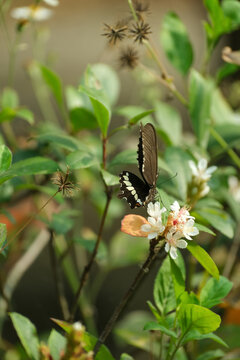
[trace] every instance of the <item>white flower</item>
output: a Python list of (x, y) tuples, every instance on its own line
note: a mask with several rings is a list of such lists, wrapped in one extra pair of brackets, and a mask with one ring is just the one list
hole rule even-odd
[(212, 174), (217, 168), (216, 166), (212, 166), (208, 168), (207, 167), (207, 160), (203, 158), (199, 160), (197, 165), (191, 160), (189, 161), (189, 165), (192, 171), (193, 176), (194, 176), (200, 180), (207, 181), (210, 179)]
[(233, 197), (237, 202), (240, 202), (240, 184), (239, 179), (235, 176), (230, 176), (228, 179), (229, 190)]
[(190, 240), (192, 240), (191, 236), (195, 236), (199, 234), (199, 230), (194, 225), (194, 221), (193, 219), (189, 219), (183, 226), (182, 231), (183, 236), (187, 239)]
[(26, 7), (22, 7), (14, 8), (11, 12), (11, 16), (16, 19), (19, 20), (30, 20), (41, 21), (49, 19), (52, 15), (52, 10), (39, 6), (33, 5), (31, 6)]
[(73, 325), (74, 330), (79, 331), (84, 331), (85, 329), (85, 328), (82, 324), (82, 323), (78, 321), (79, 322), (75, 322)]
[(162, 221), (161, 217), (159, 217), (156, 219), (152, 217), (148, 217), (148, 224), (145, 224), (141, 226), (141, 230), (149, 233), (148, 236), (148, 240), (153, 239), (162, 234), (165, 229), (165, 227), (162, 223)]
[(177, 248), (181, 248), (182, 249), (187, 247), (187, 243), (185, 240), (181, 239), (182, 235), (183, 234), (179, 231), (175, 232), (170, 230), (166, 235), (165, 238), (166, 238), (165, 251), (168, 252), (170, 251), (170, 255), (172, 259), (176, 259), (178, 255), (177, 252)]
[(179, 201), (174, 201), (174, 203), (170, 206), (171, 212), (171, 216), (172, 214), (173, 218), (179, 220), (176, 222), (180, 223), (184, 223), (183, 222), (187, 221), (187, 219), (194, 219), (194, 217), (190, 215), (189, 211), (184, 207), (181, 208), (178, 202)]
[(162, 212), (163, 214), (166, 210), (165, 206), (164, 208), (163, 206), (162, 210), (159, 202), (155, 202), (154, 205), (151, 201), (148, 205), (147, 211), (150, 217), (152, 217), (156, 219), (160, 217), (161, 218), (162, 216)]
[(58, 6), (59, 5), (59, 1), (57, 0), (43, 0), (47, 5), (52, 6)]

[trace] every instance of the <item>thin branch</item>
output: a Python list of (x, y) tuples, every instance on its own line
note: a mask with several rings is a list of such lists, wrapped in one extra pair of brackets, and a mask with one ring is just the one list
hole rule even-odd
[(137, 274), (126, 293), (122, 298), (120, 302), (115, 309), (111, 317), (107, 323), (97, 342), (94, 351), (96, 355), (101, 346), (105, 341), (112, 330), (112, 329), (120, 314), (126, 305), (140, 283), (143, 278), (149, 270), (153, 262), (156, 258), (160, 250), (163, 246), (165, 241), (161, 241), (157, 238), (150, 241), (149, 250), (149, 254), (146, 260), (140, 269)]
[(54, 236), (53, 231), (50, 231), (50, 240), (49, 244), (50, 256), (51, 263), (56, 290), (57, 295), (59, 302), (59, 303), (64, 320), (68, 319), (69, 317), (69, 310), (68, 305), (64, 292), (63, 284), (59, 275), (58, 261), (57, 260), (54, 247)]
[(102, 217), (100, 225), (96, 243), (95, 242), (95, 246), (88, 263), (87, 264), (84, 268), (80, 281), (79, 286), (76, 293), (73, 305), (71, 310), (70, 315), (69, 321), (73, 321), (76, 311), (77, 311), (79, 298), (81, 294), (82, 289), (86, 282), (90, 272), (93, 264), (95, 260), (100, 243), (104, 226), (109, 206), (112, 196), (112, 190), (108, 187), (106, 192), (107, 198), (105, 208)]

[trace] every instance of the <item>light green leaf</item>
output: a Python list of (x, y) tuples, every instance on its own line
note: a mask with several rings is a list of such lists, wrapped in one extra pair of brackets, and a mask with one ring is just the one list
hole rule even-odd
[(10, 168), (5, 172), (1, 174), (0, 175), (0, 183), (1, 183), (13, 177), (18, 176), (22, 176), (40, 174), (50, 174), (56, 171), (57, 171), (58, 167), (57, 163), (50, 159), (45, 158), (41, 157), (34, 157), (19, 161), (13, 164), (11, 168)]
[(18, 107), (19, 103), (18, 95), (16, 91), (13, 89), (9, 88), (5, 88), (3, 91), (1, 99), (1, 105), (3, 109), (7, 108), (11, 108), (13, 109)]
[(36, 139), (40, 142), (52, 143), (54, 146), (58, 146), (71, 151), (77, 150), (88, 151), (88, 149), (74, 137), (65, 134), (54, 132), (49, 132), (51, 133), (46, 133), (36, 136)]
[(50, 353), (53, 358), (53, 360), (60, 360), (60, 356), (61, 352), (65, 349), (66, 345), (66, 338), (54, 329), (53, 329), (50, 334), (48, 341), (48, 345), (50, 350)]
[(184, 344), (190, 341), (195, 340), (199, 340), (210, 339), (227, 348), (228, 346), (224, 340), (223, 340), (218, 336), (212, 333), (206, 334), (201, 334), (199, 331), (195, 330), (190, 330), (184, 338), (183, 343)]
[(201, 224), (195, 223), (195, 225), (199, 231), (208, 233), (214, 236), (216, 236), (216, 235), (212, 230), (205, 226)]
[(158, 322), (160, 322), (160, 321), (162, 318), (160, 314), (159, 313), (158, 309), (153, 305), (151, 301), (147, 301), (147, 303), (152, 313)]
[(33, 114), (29, 109), (25, 108), (18, 108), (20, 109), (16, 109), (16, 116), (25, 120), (30, 124), (33, 124), (34, 122), (34, 116)]
[(156, 331), (160, 331), (165, 334), (172, 337), (177, 338), (178, 338), (178, 335), (173, 331), (158, 323), (153, 321), (149, 321), (151, 322), (147, 322), (144, 327), (144, 330), (152, 331), (152, 330)]
[(5, 121), (10, 121), (15, 118), (16, 114), (16, 110), (11, 108), (5, 108), (1, 111), (0, 112), (0, 123), (1, 123)]
[(188, 72), (193, 60), (193, 51), (191, 43), (185, 26), (180, 19), (176, 13), (172, 12), (168, 12), (165, 16), (163, 20), (162, 28), (160, 36), (162, 45), (166, 55), (173, 66), (177, 69), (184, 75)]
[(210, 116), (212, 96), (214, 88), (214, 84), (211, 80), (203, 78), (196, 70), (192, 70), (190, 75), (189, 88), (189, 110), (191, 118), (194, 131), (198, 141), (199, 145), (206, 147), (209, 133)]
[(84, 151), (80, 150), (78, 150), (73, 152), (66, 157), (66, 162), (68, 166), (72, 169), (77, 169), (90, 167), (95, 165), (98, 164), (98, 160), (95, 155), (89, 152), (88, 153)]
[(164, 157), (164, 159), (168, 166), (176, 176), (171, 180), (173, 184), (174, 184), (176, 188), (176, 192), (178, 195), (183, 201), (186, 199), (187, 191), (187, 185), (191, 178), (191, 171), (188, 162), (191, 158), (188, 154), (179, 147), (168, 147), (165, 152)]
[(229, 214), (224, 211), (219, 209), (209, 208), (206, 207), (201, 209), (196, 212), (201, 216), (210, 224), (216, 229), (226, 236), (231, 239), (233, 237), (234, 233), (234, 223)]
[(167, 104), (163, 102), (159, 102), (155, 104), (156, 111), (155, 113), (157, 122), (160, 127), (161, 130), (167, 135), (171, 142), (171, 145), (179, 145), (181, 141), (182, 133), (182, 125), (181, 118), (179, 114), (174, 108)]
[(125, 353), (123, 353), (122, 355), (121, 353), (120, 360), (133, 360), (135, 359), (131, 356)]
[(83, 107), (78, 107), (71, 109), (70, 114), (69, 112), (71, 122), (73, 127), (74, 131), (79, 131), (85, 129), (90, 129), (90, 130), (94, 129), (98, 127), (98, 123), (96, 118), (92, 112), (90, 110)]
[(2, 248), (6, 240), (7, 234), (7, 229), (6, 224), (2, 223), (0, 223), (0, 249)]
[(45, 82), (51, 90), (56, 100), (59, 105), (62, 105), (63, 101), (62, 87), (62, 83), (60, 77), (55, 73), (44, 65), (40, 65), (40, 69), (44, 80)]
[(217, 267), (213, 260), (207, 252), (200, 246), (193, 241), (189, 241), (188, 244), (187, 248), (191, 253), (197, 260), (206, 270), (209, 274), (213, 276), (214, 278), (219, 279), (219, 272)]
[(128, 105), (129, 106), (124, 106), (117, 109), (116, 112), (119, 115), (121, 115), (127, 118), (128, 120), (129, 125), (133, 125), (135, 124), (140, 120), (144, 118), (144, 122), (152, 122), (152, 117), (150, 116), (153, 111), (154, 113), (154, 109), (150, 110), (145, 109), (145, 108), (140, 106), (136, 106)]
[(117, 101), (119, 96), (120, 88), (120, 82), (116, 72), (108, 65), (101, 63), (96, 63), (98, 64), (91, 65), (91, 70), (95, 76), (98, 81), (99, 81), (107, 96), (111, 105), (114, 105)]
[(175, 309), (176, 305), (176, 301), (174, 291), (174, 286), (172, 278), (170, 262), (169, 257), (167, 257), (160, 268), (154, 282), (154, 293), (153, 291), (154, 299), (155, 303), (158, 308), (160, 312), (163, 316), (174, 309)]
[(13, 312), (9, 314), (19, 338), (27, 354), (30, 358), (35, 360), (39, 360), (39, 342), (37, 336), (36, 328), (30, 320), (24, 316), (15, 312)]
[(196, 360), (212, 360), (222, 358), (223, 360), (223, 357), (225, 354), (226, 353), (219, 349), (215, 349), (217, 350), (212, 350), (205, 352), (198, 356)]
[[(105, 345), (101, 345), (101, 346), (96, 356), (95, 355), (95, 360), (115, 360), (111, 354), (109, 350)], [(86, 345), (84, 348), (87, 351), (93, 350), (97, 341), (97, 338), (94, 336), (86, 332), (84, 332), (84, 336), (83, 338)]]
[(114, 157), (110, 163), (110, 167), (117, 165), (130, 164), (137, 164), (137, 155), (136, 150), (125, 150), (119, 153)]
[(214, 331), (220, 326), (221, 320), (220, 316), (216, 314), (210, 310), (198, 305), (192, 304), (182, 304), (177, 315), (178, 320), (183, 333), (187, 332), (194, 329), (198, 331), (202, 334), (206, 334)]
[(12, 154), (9, 148), (5, 145), (0, 145), (0, 173), (4, 171), (9, 170), (7, 169), (11, 166), (12, 158)]
[(232, 23), (232, 29), (237, 28), (240, 26), (240, 5), (239, 1), (233, 0), (223, 0), (222, 3), (222, 8), (224, 15), (231, 19)]
[(104, 180), (107, 185), (110, 186), (118, 185), (119, 183), (119, 177), (115, 175), (114, 175), (109, 172), (105, 170), (101, 169), (101, 172)]
[(188, 293), (187, 291), (184, 291), (184, 294), (183, 292), (180, 298), (180, 302), (183, 304), (195, 304), (200, 305), (198, 298), (193, 292)]
[(208, 281), (202, 289), (200, 295), (200, 304), (205, 307), (210, 308), (220, 303), (221, 303), (222, 299), (229, 293), (233, 285), (233, 283), (223, 276), (220, 276), (219, 280), (217, 280), (213, 278), (209, 279)]
[(90, 99), (93, 107), (95, 116), (98, 122), (98, 124), (101, 130), (102, 134), (106, 137), (111, 116), (111, 111), (108, 100), (104, 92), (100, 89), (91, 88), (86, 86), (81, 85), (83, 86), (80, 86), (79, 90), (86, 94)]

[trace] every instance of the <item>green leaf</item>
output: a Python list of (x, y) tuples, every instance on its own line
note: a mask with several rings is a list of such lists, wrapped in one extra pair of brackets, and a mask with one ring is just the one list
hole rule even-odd
[(229, 293), (233, 285), (233, 283), (223, 276), (220, 276), (219, 280), (217, 280), (213, 278), (209, 279), (208, 281), (202, 289), (200, 295), (200, 304), (205, 307), (210, 308), (220, 303), (221, 303), (222, 299)]
[(190, 75), (189, 88), (189, 110), (191, 118), (194, 131), (198, 141), (198, 144), (205, 147), (207, 143), (209, 133), (210, 115), (212, 95), (214, 88), (214, 84), (211, 80), (203, 78), (196, 70), (192, 70)]
[(101, 172), (104, 180), (107, 185), (110, 186), (118, 185), (119, 183), (119, 177), (110, 173), (111, 172), (106, 171), (102, 169), (101, 168)]
[(179, 311), (177, 314), (177, 317), (181, 328), (183, 333), (187, 333), (189, 331), (193, 329), (198, 331), (202, 334), (206, 334), (214, 331), (220, 326), (221, 320), (220, 316), (216, 314), (210, 310), (198, 305), (192, 304), (182, 304)]
[(50, 334), (48, 341), (48, 345), (50, 350), (50, 353), (53, 359), (54, 360), (58, 360), (60, 359), (60, 355), (63, 350), (65, 350), (66, 344), (66, 338), (54, 329), (53, 329)]
[(166, 55), (173, 66), (177, 69), (184, 75), (188, 72), (193, 60), (193, 51), (192, 47), (187, 31), (186, 27), (176, 13), (172, 12), (168, 12), (165, 16), (163, 20), (162, 28), (160, 36), (162, 45)]
[(170, 262), (169, 257), (167, 257), (160, 268), (154, 282), (154, 293), (153, 291), (154, 299), (155, 303), (158, 308), (160, 312), (163, 316), (174, 309), (175, 309), (176, 305), (176, 301), (174, 291), (174, 286), (172, 278)]
[(191, 158), (188, 154), (179, 147), (168, 147), (165, 152), (164, 157), (164, 159), (168, 166), (176, 176), (171, 180), (173, 184), (174, 184), (176, 189), (176, 193), (183, 201), (186, 200), (187, 190), (187, 185), (188, 183), (191, 179), (191, 171), (188, 162)]
[(160, 322), (161, 318), (162, 319), (160, 315), (158, 310), (157, 309), (151, 302), (152, 301), (147, 301), (147, 303), (152, 313), (158, 322)]
[(216, 229), (229, 238), (232, 239), (234, 234), (234, 223), (229, 214), (224, 211), (219, 209), (209, 208), (206, 207), (199, 210), (198, 209), (197, 213)]
[(129, 150), (125, 150), (119, 153), (114, 157), (110, 163), (110, 167), (117, 165), (134, 164), (138, 163), (137, 162), (137, 155), (135, 150), (131, 150), (131, 149)]
[(49, 227), (54, 230), (57, 234), (65, 234), (72, 229), (72, 228), (74, 224), (74, 220), (70, 217), (79, 215), (78, 214), (78, 212), (73, 212), (73, 214), (71, 210), (64, 210), (58, 213), (54, 213), (51, 220), (49, 224)]
[(213, 276), (214, 278), (219, 279), (219, 272), (217, 267), (213, 260), (210, 256), (201, 246), (197, 244), (193, 241), (189, 241), (188, 244), (187, 248), (191, 253), (197, 260), (206, 270), (209, 274)]
[(238, 1), (234, 0), (223, 0), (222, 3), (222, 8), (224, 15), (231, 19), (232, 23), (232, 31), (234, 28), (238, 28), (240, 25), (240, 4)]
[(187, 291), (184, 291), (184, 294), (183, 292), (180, 298), (180, 302), (183, 304), (195, 304), (200, 305), (198, 298), (193, 292), (188, 293)]
[(94, 75), (101, 85), (101, 86), (108, 98), (111, 105), (114, 105), (117, 101), (119, 96), (120, 88), (120, 82), (116, 72), (108, 65), (101, 63), (96, 63), (98, 64), (91, 65), (91, 70)]
[(135, 359), (131, 356), (125, 353), (123, 353), (122, 355), (121, 353), (120, 360), (133, 360)]
[(1, 174), (0, 175), (0, 183), (1, 183), (13, 177), (18, 176), (22, 176), (40, 174), (50, 174), (56, 171), (57, 171), (58, 167), (57, 163), (50, 159), (45, 158), (41, 157), (33, 157), (23, 160), (19, 161), (13, 164), (12, 167), (5, 172)]
[(45, 82), (51, 90), (56, 100), (59, 105), (62, 105), (63, 101), (62, 84), (60, 77), (55, 73), (44, 65), (40, 65), (40, 69), (42, 74), (42, 76)]
[(227, 348), (228, 346), (225, 341), (224, 341), (218, 336), (212, 333), (206, 334), (201, 334), (199, 331), (195, 330), (190, 330), (184, 338), (183, 343), (184, 344), (190, 341), (195, 340), (199, 340), (210, 339)]
[[(96, 356), (95, 355), (95, 360), (115, 360), (111, 354), (109, 350), (105, 345), (101, 345), (101, 346)], [(86, 332), (84, 332), (84, 336), (83, 338), (86, 345), (84, 348), (87, 351), (93, 350), (97, 341), (97, 338), (90, 334)]]
[(7, 169), (11, 166), (12, 158), (12, 154), (9, 148), (5, 145), (0, 145), (0, 173), (4, 171), (9, 170)]
[(27, 354), (30, 358), (35, 360), (39, 360), (39, 341), (38, 341), (36, 329), (32, 322), (27, 318), (22, 315), (15, 312), (13, 312), (9, 314), (19, 338)]
[(70, 118), (74, 131), (79, 131), (84, 129), (88, 129), (90, 130), (94, 129), (98, 127), (98, 123), (96, 118), (90, 110), (83, 107), (77, 107), (72, 109), (71, 109), (69, 114)]
[(239, 66), (234, 64), (226, 63), (223, 65), (217, 70), (216, 77), (217, 84), (221, 83), (222, 80), (228, 76), (232, 74), (233, 74), (239, 70)]
[(30, 124), (33, 124), (34, 122), (34, 116), (33, 114), (29, 109), (25, 108), (20, 108), (16, 110), (16, 116), (25, 120)]
[(7, 229), (6, 224), (2, 223), (0, 223), (0, 249), (2, 248), (6, 240), (7, 234)]
[(140, 120), (144, 118), (145, 118), (144, 122), (152, 122), (152, 117), (148, 115), (150, 115), (153, 111), (154, 113), (154, 109), (150, 110), (145, 109), (145, 108), (140, 106), (136, 106), (128, 105), (129, 106), (120, 107), (116, 110), (116, 114), (121, 115), (127, 118), (128, 119), (128, 123), (129, 125), (133, 125), (137, 123)]
[(184, 263), (181, 255), (180, 254), (176, 260), (178, 261), (174, 261), (174, 260), (170, 258), (171, 270), (174, 287), (175, 295), (177, 301), (178, 303), (179, 298), (185, 290), (185, 279), (183, 275), (180, 266), (176, 263), (180, 261), (183, 263), (182, 267), (183, 265), (184, 267)]
[(98, 164), (98, 160), (95, 156), (95, 155), (89, 152), (78, 150), (73, 152), (66, 157), (66, 162), (68, 166), (72, 169), (74, 169), (87, 168), (95, 165)]
[(11, 108), (13, 109), (17, 107), (18, 107), (19, 103), (18, 95), (16, 91), (10, 88), (5, 88), (3, 91), (1, 99), (1, 106), (3, 109), (7, 108)]
[(5, 121), (10, 121), (15, 118), (16, 114), (16, 110), (11, 108), (5, 108), (1, 111), (0, 112), (0, 123), (1, 123)]
[(226, 353), (219, 349), (215, 350), (213, 350), (205, 352), (198, 356), (196, 360), (212, 360), (216, 359), (223, 358), (223, 357), (225, 354)]
[(212, 230), (205, 226), (201, 224), (195, 223), (195, 225), (199, 231), (208, 233), (214, 236), (216, 236), (216, 235)]
[(178, 336), (174, 331), (170, 330), (164, 326), (160, 324), (153, 321), (149, 321), (151, 322), (147, 322), (144, 327), (144, 330), (152, 331), (152, 330), (156, 331), (160, 331), (165, 334), (172, 337), (177, 338), (178, 338)]
[(101, 130), (102, 134), (106, 137), (111, 116), (111, 110), (109, 105), (108, 100), (105, 94), (102, 90), (92, 88), (85, 86), (80, 86), (79, 90), (86, 94), (90, 99), (93, 107), (95, 116), (98, 122), (98, 124)]
[(68, 150), (72, 151), (80, 149), (83, 151), (83, 150), (88, 151), (88, 149), (74, 137), (65, 134), (54, 132), (49, 132), (51, 133), (46, 133), (36, 136), (36, 139), (40, 142), (53, 144), (54, 146), (58, 146)]
[(159, 102), (155, 104), (156, 111), (155, 113), (157, 122), (160, 127), (161, 130), (167, 135), (171, 142), (171, 145), (179, 145), (181, 141), (182, 135), (182, 125), (181, 118), (179, 114), (174, 108), (167, 104), (163, 102)]

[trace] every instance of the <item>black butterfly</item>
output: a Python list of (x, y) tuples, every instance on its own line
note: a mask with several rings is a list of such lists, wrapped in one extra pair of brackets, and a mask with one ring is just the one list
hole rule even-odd
[(139, 140), (138, 149), (138, 167), (144, 181), (134, 174), (128, 171), (123, 171), (120, 175), (120, 187), (121, 193), (118, 195), (119, 197), (127, 200), (131, 208), (143, 206), (154, 199), (156, 192), (156, 183), (158, 172), (157, 139), (155, 129), (153, 125), (148, 122), (144, 127), (141, 123)]

